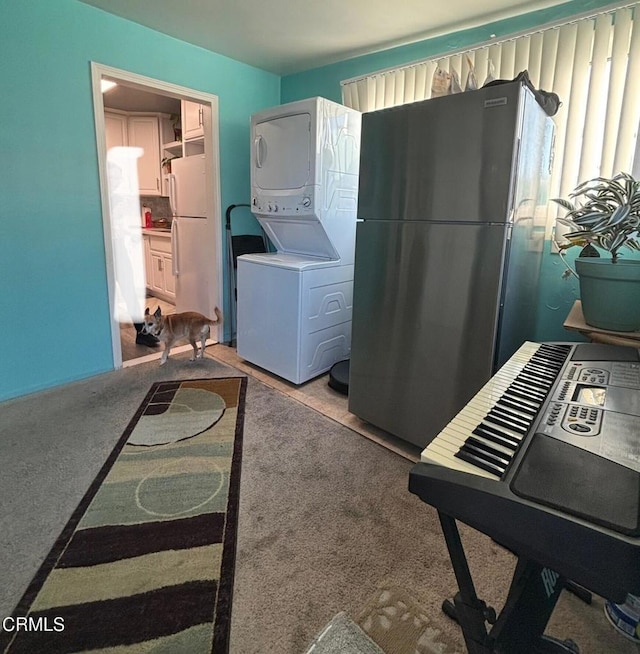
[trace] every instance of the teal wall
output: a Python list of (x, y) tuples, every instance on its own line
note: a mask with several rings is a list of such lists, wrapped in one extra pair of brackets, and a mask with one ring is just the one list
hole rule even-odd
[(158, 33), (73, 0), (0, 0), (0, 66), (4, 100), (0, 105), (0, 148), (3, 164), (0, 179), (0, 320), (3, 346), (0, 355), (0, 400), (75, 380), (113, 369), (90, 67), (92, 61), (217, 95), (219, 99), (222, 206), (249, 201), (249, 117), (256, 111), (280, 103), (280, 77)]
[[(586, 0), (575, 0), (558, 6), (521, 15), (517, 17), (391, 49), (284, 77), (282, 81), (282, 103), (289, 102), (318, 95), (341, 103), (341, 81), (388, 68), (479, 45), (491, 39), (491, 34), (499, 38), (609, 5), (610, 1)], [(579, 297), (577, 281), (574, 277), (562, 280), (562, 272), (565, 268), (557, 254), (551, 252), (551, 243), (546, 241), (540, 280), (540, 292), (536, 340), (572, 340), (572, 334), (563, 329), (562, 324), (575, 300)]]

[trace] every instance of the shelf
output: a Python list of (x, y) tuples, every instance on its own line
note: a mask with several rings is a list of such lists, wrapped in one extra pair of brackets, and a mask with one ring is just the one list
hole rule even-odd
[(164, 143), (162, 146), (163, 150), (169, 153), (174, 155), (181, 156), (182, 154), (182, 149), (183, 145), (181, 141), (174, 141), (169, 143)]
[(185, 140), (184, 145), (184, 156), (190, 156), (195, 155), (204, 154), (205, 150), (203, 137), (196, 138)]

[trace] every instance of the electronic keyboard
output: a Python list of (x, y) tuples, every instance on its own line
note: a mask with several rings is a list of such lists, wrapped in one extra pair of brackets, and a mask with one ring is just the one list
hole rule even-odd
[(521, 556), (531, 559), (609, 599), (623, 602), (628, 592), (640, 595), (640, 358), (638, 349), (587, 343), (525, 343), (426, 447), (410, 475), (409, 490), (443, 514), (458, 519), (488, 535)]
[(532, 425), (561, 369), (570, 347), (562, 345), (542, 345), (526, 342), (513, 356), (424, 450), (421, 456), (422, 461), (440, 464), (456, 470), (498, 479), (502, 476)]

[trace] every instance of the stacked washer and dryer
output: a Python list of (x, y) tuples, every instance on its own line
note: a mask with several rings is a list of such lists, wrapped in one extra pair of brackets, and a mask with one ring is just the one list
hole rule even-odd
[(298, 385), (326, 372), (337, 362), (349, 358), (351, 345), (352, 296), (354, 264), (361, 121), (361, 113), (323, 98), (318, 97), (287, 104), (254, 114), (251, 119), (252, 154), (251, 161), (252, 211), (275, 247), (276, 252), (238, 256), (237, 275), (237, 353), (241, 358)]

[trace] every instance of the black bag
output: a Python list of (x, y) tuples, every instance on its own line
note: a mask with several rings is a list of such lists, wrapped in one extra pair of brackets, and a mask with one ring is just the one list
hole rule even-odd
[(531, 81), (527, 69), (518, 74), (518, 76), (512, 80), (493, 80), (485, 84), (482, 88), (517, 81), (524, 83), (533, 93), (538, 103), (549, 116), (554, 116), (557, 112), (562, 103), (556, 93), (536, 89)]

